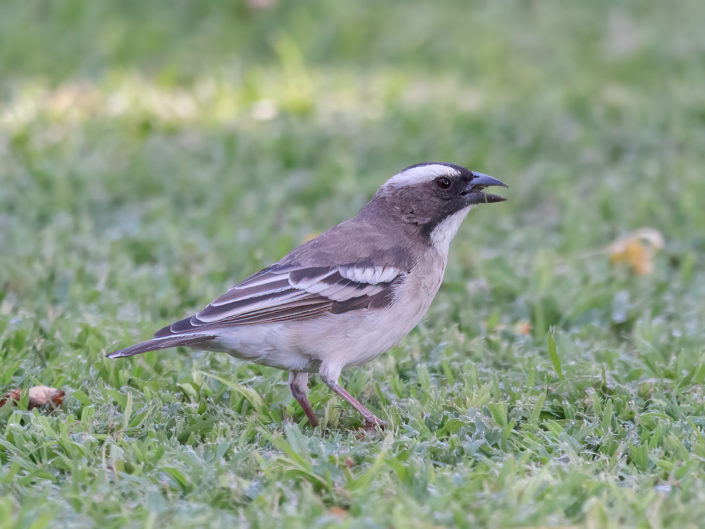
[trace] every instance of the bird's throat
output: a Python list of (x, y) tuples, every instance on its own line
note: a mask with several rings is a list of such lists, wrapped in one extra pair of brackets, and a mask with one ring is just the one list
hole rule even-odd
[(433, 247), (445, 258), (448, 254), (450, 243), (455, 236), (460, 226), (470, 210), (472, 206), (468, 206), (450, 215), (436, 225), (430, 234), (430, 240)]

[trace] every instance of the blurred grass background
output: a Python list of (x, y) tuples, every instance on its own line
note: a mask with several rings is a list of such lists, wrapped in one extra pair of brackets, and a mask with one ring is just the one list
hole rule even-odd
[[(71, 0), (53, 3), (26, 1), (3, 6), (0, 27), (0, 391), (46, 383), (68, 392), (62, 409), (52, 412), (0, 407), (0, 527), (314, 526), (385, 527), (485, 526), (698, 527), (705, 513), (704, 324), (705, 178), (705, 9), (699, 1), (492, 2), (384, 3), (340, 1), (102, 2)], [(361, 438), (358, 417), (316, 383), (311, 398), (329, 429), (313, 432), (288, 392), (285, 374), (213, 354), (165, 351), (121, 362), (103, 360), (104, 352), (150, 336), (155, 329), (201, 307), (237, 280), (276, 260), (307, 237), (353, 215), (385, 179), (409, 164), (432, 160), (456, 162), (495, 176), (510, 184), (508, 203), (474, 210), (455, 240), (444, 285), (425, 323), (388, 354), (343, 376), (348, 389), (394, 425), (389, 436)], [(666, 242), (649, 275), (610, 265), (607, 247), (615, 240), (643, 226), (660, 231)]]

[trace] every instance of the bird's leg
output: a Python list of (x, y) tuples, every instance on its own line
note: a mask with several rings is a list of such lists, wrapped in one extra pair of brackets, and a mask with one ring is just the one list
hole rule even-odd
[(378, 426), (381, 428), (385, 428), (388, 424), (386, 422), (376, 416), (358, 401), (341, 386), (338, 383), (336, 379), (331, 379), (325, 376), (321, 377), (329, 388), (338, 395), (347, 401), (359, 412), (363, 415), (367, 427), (373, 427)]
[(308, 373), (292, 371), (289, 375), (289, 386), (292, 394), (302, 408), (306, 415), (311, 426), (314, 427), (318, 426), (318, 420), (314, 411), (306, 395), (306, 391), (308, 387)]

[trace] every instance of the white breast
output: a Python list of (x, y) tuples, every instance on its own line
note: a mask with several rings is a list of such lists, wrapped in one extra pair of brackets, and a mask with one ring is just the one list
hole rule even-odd
[(448, 255), (450, 243), (455, 236), (460, 226), (472, 207), (471, 205), (449, 216), (435, 227), (430, 236), (433, 245), (441, 255), (445, 264)]
[(445, 265), (439, 253), (431, 251), (426, 253), (413, 270), (396, 289), (394, 301), (390, 307), (379, 309), (356, 310), (340, 314), (330, 314), (316, 319), (298, 322), (295, 332), (292, 336), (296, 349), (302, 354), (307, 354), (338, 371), (347, 365), (359, 365), (370, 361), (396, 344), (414, 328), (426, 314), (442, 282)]

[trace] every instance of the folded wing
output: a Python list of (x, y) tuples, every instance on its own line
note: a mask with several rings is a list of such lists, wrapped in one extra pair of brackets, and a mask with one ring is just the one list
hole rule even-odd
[(194, 316), (176, 322), (154, 334), (156, 338), (227, 326), (258, 324), (305, 319), (328, 313), (339, 314), (353, 309), (380, 308), (392, 303), (395, 285), (403, 280), (403, 271), (391, 266), (378, 266), (352, 264), (327, 267), (304, 267), (275, 265), (265, 269), (233, 287)]

